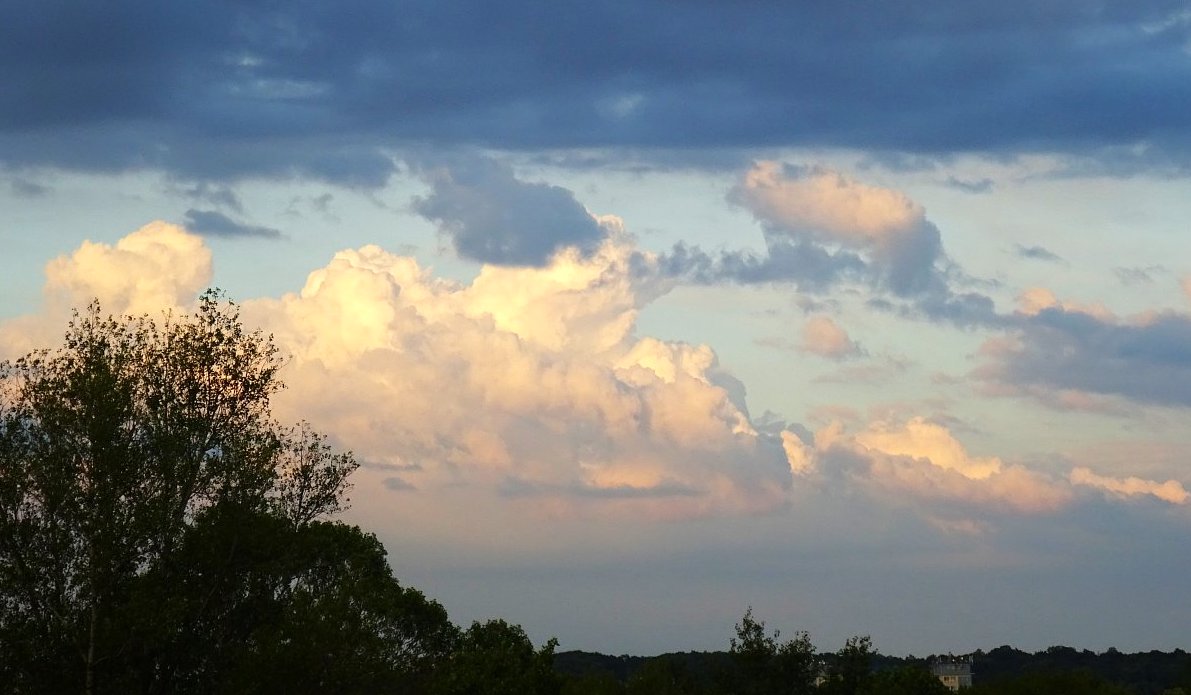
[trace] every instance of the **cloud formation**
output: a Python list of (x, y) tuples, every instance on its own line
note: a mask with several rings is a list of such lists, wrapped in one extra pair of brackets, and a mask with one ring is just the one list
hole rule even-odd
[(939, 229), (925, 217), (925, 209), (897, 190), (865, 184), (839, 172), (820, 166), (803, 167), (772, 161), (755, 162), (728, 195), (729, 200), (749, 210), (761, 225), (766, 249), (764, 254), (730, 250), (710, 253), (698, 247), (680, 243), (660, 258), (660, 266), (667, 275), (695, 283), (788, 283), (805, 293), (822, 294), (843, 286), (858, 285), (877, 294), (870, 302), (871, 307), (965, 326), (1001, 324), (1002, 320), (989, 296), (961, 289), (972, 282), (944, 252)]
[[(546, 13), (535, 3), (496, 8), (473, 0), (418, 4), (353, 0), (346, 5), (225, 3), (102, 4), (81, 8), (59, 1), (12, 9), (0, 30), (0, 152), (5, 165), (104, 171), (155, 168), (185, 177), (226, 180), (254, 176), (319, 178), (356, 186), (381, 186), (395, 170), (392, 152), (412, 143), (433, 147), (467, 144), (508, 149), (621, 147), (679, 155), (705, 148), (828, 146), (931, 156), (960, 152), (1009, 153), (1047, 149), (1085, 158), (1100, 169), (1127, 171), (1140, 161), (1186, 172), (1191, 68), (1183, 56), (1189, 30), (1180, 2), (1142, 0), (1108, 8), (1099, 4), (1003, 2), (993, 8), (935, 0), (910, 7), (870, 8), (863, 27), (842, 19), (840, 8), (802, 4), (744, 3), (725, 8), (697, 3), (595, 3), (560, 0)], [(93, 34), (96, 25), (110, 28), (103, 41)]]
[(543, 266), (560, 249), (574, 247), (590, 253), (606, 234), (597, 221), (575, 198), (569, 190), (543, 183), (532, 183), (517, 179), (509, 166), (490, 159), (473, 158), (433, 167), (424, 173), (432, 188), (431, 194), (412, 201), (412, 209), (420, 215), (438, 224), (441, 231), (450, 238), (457, 253), (462, 257), (481, 262), (505, 265)]
[(1033, 514), (1053, 512), (1067, 505), (1074, 496), (1065, 483), (1020, 465), (1006, 464), (998, 458), (972, 456), (945, 426), (918, 417), (899, 422), (877, 420), (855, 433), (848, 433), (841, 423), (835, 422), (817, 432), (812, 445), (808, 445), (803, 455), (814, 460), (820, 473), (828, 478), (841, 476), (895, 499), (907, 496), (918, 501), (939, 503), (943, 506), (931, 518), (949, 514), (963, 516), (975, 513), (1018, 513)]
[(924, 209), (900, 193), (890, 189), (867, 185), (822, 167), (804, 168), (766, 161), (756, 163), (730, 195), (730, 199), (748, 208), (762, 224), (769, 247), (810, 243), (829, 249), (863, 254), (876, 284), (902, 296), (920, 294), (939, 284), (935, 262), (940, 260), (942, 248), (938, 229), (926, 219)]
[(1069, 477), (1072, 484), (1091, 487), (1103, 490), (1113, 495), (1124, 497), (1147, 495), (1169, 503), (1179, 505), (1186, 504), (1190, 496), (1182, 484), (1174, 480), (1159, 482), (1131, 476), (1123, 478), (1117, 478), (1096, 474), (1088, 468), (1080, 466), (1073, 469)]
[(469, 285), (434, 278), (411, 258), (394, 255), (374, 246), (340, 252), (327, 266), (312, 273), (301, 293), (246, 303), (245, 312), (271, 331), (291, 357), (280, 407), (310, 418), (375, 463), (404, 465), (399, 487), (426, 491), (454, 485), (474, 486), (566, 514), (593, 513), (610, 506), (628, 514), (664, 517), (767, 511), (786, 503), (791, 470), (777, 437), (757, 431), (729, 392), (716, 384), (716, 355), (707, 347), (635, 337), (635, 315), (654, 290), (640, 281), (639, 254), (619, 238), (610, 238), (586, 257), (573, 248), (558, 253), (546, 268), (485, 266)]
[(1049, 262), (1062, 262), (1062, 258), (1053, 252), (1039, 245), (1033, 245), (1027, 246), (1020, 244), (1015, 244), (1014, 249), (1014, 253), (1019, 258)]
[[(244, 317), (272, 334), (289, 357), (284, 375), (289, 387), (275, 402), (281, 419), (307, 418), (365, 459), (357, 483), (357, 503), (367, 514), (385, 516), (400, 496), (430, 496), (460, 489), (551, 517), (606, 516), (667, 519), (769, 512), (789, 506), (799, 490), (823, 486), (865, 494), (895, 508), (912, 499), (914, 513), (942, 530), (988, 531), (998, 516), (1049, 514), (1076, 502), (1075, 487), (1093, 487), (1116, 497), (1147, 495), (1175, 505), (1189, 499), (1181, 483), (1099, 475), (1081, 465), (1064, 480), (1020, 464), (970, 453), (946, 426), (922, 417), (876, 420), (847, 428), (836, 421), (812, 433), (768, 415), (753, 421), (744, 403), (744, 385), (721, 370), (711, 347), (636, 335), (636, 315), (667, 288), (659, 259), (636, 248), (614, 217), (601, 219), (606, 238), (588, 254), (572, 247), (559, 250), (543, 268), (485, 265), (470, 283), (438, 279), (412, 259), (372, 246), (343, 251), (310, 275), (300, 293), (242, 302)], [(186, 308), (211, 278), (211, 258), (202, 238), (174, 225), (157, 221), (110, 245), (90, 243), (47, 264), (47, 296), (79, 305), (95, 295), (112, 311), (137, 313)], [(0, 351), (9, 356), (28, 349), (62, 318), (51, 313), (0, 324)], [(844, 332), (823, 316), (808, 338), (829, 355), (856, 348)], [(1069, 315), (1052, 300), (1027, 317), (1027, 322)]]
[(850, 338), (846, 331), (839, 326), (829, 317), (820, 315), (810, 318), (803, 324), (801, 338), (800, 349), (805, 352), (833, 359), (842, 359), (858, 355), (862, 353), (860, 346)]
[(113, 245), (84, 241), (74, 253), (50, 261), (46, 267), (46, 296), (57, 306), (82, 306), (97, 298), (107, 310), (118, 313), (138, 314), (158, 311), (163, 308), (188, 307), (200, 291), (206, 288), (212, 277), (212, 254), (200, 237), (190, 234), (183, 228), (163, 222), (153, 222), (127, 235)]
[(193, 208), (186, 211), (184, 224), (187, 229), (199, 235), (229, 238), (248, 238), (279, 239), (283, 237), (282, 233), (277, 229), (261, 226), (248, 225), (234, 220), (221, 212), (210, 210), (198, 210)]
[(1014, 329), (1006, 336), (988, 339), (981, 350), (982, 363), (972, 373), (994, 394), (1031, 396), (1046, 404), (1063, 408), (1100, 409), (1106, 407), (1105, 399), (1123, 399), (1147, 405), (1191, 407), (1191, 314), (1155, 311), (1122, 319), (1100, 304), (1086, 305), (1060, 301), (1047, 289), (1034, 289), (1022, 294)]

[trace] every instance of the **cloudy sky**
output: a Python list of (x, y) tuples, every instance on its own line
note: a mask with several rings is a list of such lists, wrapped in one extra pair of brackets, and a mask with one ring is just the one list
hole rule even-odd
[(399, 577), (443, 602), (457, 622), (496, 616), (522, 623), (537, 641), (556, 634), (565, 648), (635, 653), (724, 648), (746, 606), (783, 631), (805, 630), (826, 650), (861, 632), (890, 654), (960, 651), (999, 646), (1146, 649), (1188, 647), (1191, 494), (1191, 12), (1185, 2), (702, 2), (139, 2), (0, 2), (0, 357), (56, 343), (70, 309), (98, 296), (111, 311), (150, 312), (191, 306), (204, 287), (221, 286), (289, 354), (277, 416), (308, 419), (361, 459), (349, 518), (382, 537)]

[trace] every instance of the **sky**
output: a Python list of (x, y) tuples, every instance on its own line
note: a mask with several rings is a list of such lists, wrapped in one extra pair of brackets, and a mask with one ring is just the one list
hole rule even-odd
[(71, 309), (97, 298), (113, 313), (185, 311), (206, 287), (220, 287), (287, 355), (274, 413), (285, 422), (306, 419), (360, 459), (347, 520), (379, 535), (399, 578), (443, 603), (457, 623), (498, 616), (522, 624), (536, 641), (615, 654), (724, 649), (745, 609), (784, 633), (805, 629), (821, 650), (863, 633), (885, 654), (959, 653), (1002, 646), (1138, 650), (1188, 648), (1191, 493), (1191, 10), (1185, 2), (776, 2), (400, 2), (0, 2), (0, 359), (59, 342)]

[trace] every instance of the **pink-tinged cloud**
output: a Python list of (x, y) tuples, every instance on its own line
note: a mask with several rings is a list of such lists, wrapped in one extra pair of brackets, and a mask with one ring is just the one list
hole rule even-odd
[(847, 332), (827, 316), (815, 316), (806, 321), (802, 327), (800, 347), (801, 351), (832, 359), (842, 359), (860, 354), (860, 347), (850, 337)]
[(1186, 504), (1191, 496), (1180, 482), (1172, 479), (1164, 482), (1159, 482), (1132, 476), (1121, 478), (1100, 475), (1083, 466), (1072, 469), (1069, 478), (1072, 484), (1096, 488), (1117, 497), (1128, 497), (1148, 495), (1172, 504), (1180, 505)]
[(924, 209), (901, 193), (890, 189), (867, 185), (825, 168), (818, 167), (808, 170), (792, 169), (773, 161), (759, 161), (747, 172), (734, 194), (760, 218), (785, 228), (801, 231), (823, 242), (837, 242), (859, 247), (867, 246), (882, 247), (892, 243), (924, 221)]
[[(898, 294), (905, 295), (942, 291), (944, 284), (935, 263), (943, 259), (939, 230), (926, 219), (923, 208), (898, 191), (862, 183), (823, 167), (797, 167), (771, 161), (762, 161), (754, 164), (730, 194), (730, 199), (749, 209), (763, 225), (772, 254), (778, 254), (775, 244), (780, 241), (811, 244), (829, 249), (858, 253), (863, 256), (875, 281)], [(846, 263), (847, 254), (835, 257), (837, 262)]]
[[(816, 459), (821, 472), (830, 477), (833, 468), (844, 472), (851, 480), (887, 497), (905, 498), (973, 511), (1009, 512), (1031, 514), (1053, 512), (1067, 505), (1074, 497), (1068, 485), (1020, 465), (1007, 464), (996, 457), (972, 456), (945, 426), (916, 417), (903, 422), (876, 421), (854, 434), (846, 432), (841, 424), (833, 423), (815, 434)], [(924, 508), (928, 517), (936, 521), (943, 517)]]
[(1086, 304), (1060, 300), (1051, 290), (1044, 288), (1029, 288), (1018, 295), (1017, 300), (1019, 313), (1028, 316), (1035, 316), (1047, 309), (1055, 309), (1075, 313), (1082, 313), (1108, 323), (1112, 323), (1117, 320), (1114, 314), (1102, 303)]

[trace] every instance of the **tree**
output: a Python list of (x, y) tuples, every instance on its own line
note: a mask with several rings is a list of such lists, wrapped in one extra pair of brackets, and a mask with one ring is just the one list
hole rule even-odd
[(456, 650), (438, 672), (433, 692), (439, 695), (556, 695), (561, 692), (562, 679), (553, 669), (554, 651), (558, 641), (551, 639), (537, 651), (521, 627), (501, 620), (491, 620), (485, 623), (475, 622), (463, 634)]
[(860, 690), (863, 695), (947, 695), (951, 692), (939, 679), (924, 668), (913, 666), (904, 666), (876, 672)]
[[(8, 656), (0, 670), (0, 688), (15, 692), (201, 690), (244, 659), (213, 638), (254, 635), (250, 648), (262, 655), (281, 644), (296, 645), (297, 625), (327, 627), (337, 608), (358, 599), (373, 603), (358, 636), (404, 640), (401, 601), (433, 615), (439, 609), (401, 589), (392, 579), (379, 544), (356, 529), (318, 521), (342, 509), (355, 462), (350, 453), (336, 453), (306, 425), (283, 427), (270, 418), (269, 399), (281, 386), (277, 374), (282, 362), (270, 337), (244, 329), (235, 306), (209, 291), (192, 316), (106, 317), (97, 302), (73, 316), (60, 349), (39, 351), (0, 366), (0, 652)], [(437, 641), (445, 614), (427, 620)], [(272, 625), (274, 647), (258, 628)], [(343, 639), (342, 629), (326, 633)]]
[(1012, 678), (1004, 678), (988, 683), (979, 683), (966, 692), (976, 695), (1129, 695), (1132, 691), (1122, 686), (1111, 683), (1101, 677), (1086, 671), (1063, 671), (1061, 672), (1039, 672), (1022, 674)]
[(845, 645), (837, 651), (826, 682), (822, 688), (830, 695), (856, 695), (863, 692), (872, 676), (872, 660), (873, 654), (871, 638), (867, 636), (854, 636), (847, 639)]
[(647, 660), (630, 678), (627, 685), (627, 695), (689, 695), (698, 692), (696, 684), (682, 662), (672, 657), (659, 656)]
[(729, 654), (732, 662), (732, 670), (728, 678), (730, 690), (737, 693), (762, 695), (770, 693), (797, 694), (813, 692), (816, 674), (815, 651), (808, 634), (804, 632), (797, 633), (794, 639), (779, 643), (780, 632), (775, 630), (772, 637), (765, 632), (765, 622), (754, 619), (751, 606), (736, 627), (736, 637), (730, 640)]

